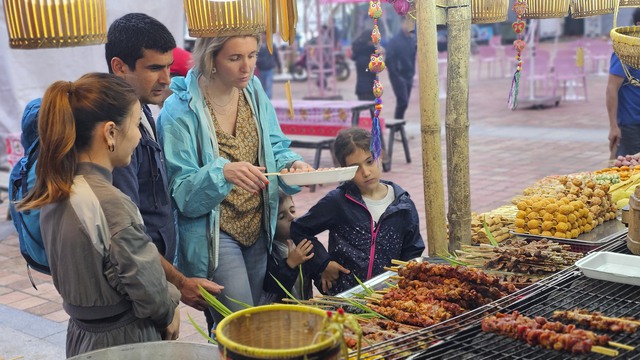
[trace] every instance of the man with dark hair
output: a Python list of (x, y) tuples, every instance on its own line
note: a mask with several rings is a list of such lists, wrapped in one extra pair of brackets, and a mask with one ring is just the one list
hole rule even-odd
[[(610, 129), (608, 139), (612, 158), (619, 156), (632, 155), (640, 152), (640, 87), (631, 83), (617, 54), (613, 53), (611, 58), (608, 83), (606, 90), (606, 105), (608, 113)], [(631, 77), (637, 81), (640, 80), (640, 70), (627, 65), (625, 65)], [(640, 26), (640, 9), (636, 9), (633, 15), (633, 25)]]
[(132, 156), (130, 165), (124, 168), (118, 168), (113, 171), (113, 184), (130, 197), (139, 208), (144, 221), (147, 233), (162, 255), (162, 265), (168, 281), (174, 284), (181, 292), (181, 301), (199, 310), (206, 308), (206, 303), (199, 293), (198, 285), (202, 286), (208, 291), (216, 296), (223, 288), (207, 279), (195, 278), (187, 278), (172, 265), (176, 247), (176, 232), (162, 150), (158, 143), (155, 122), (147, 104), (160, 104), (164, 101), (165, 91), (171, 81), (170, 68), (174, 61), (172, 52), (176, 45), (174, 38), (166, 26), (150, 16), (139, 13), (130, 13), (114, 21), (109, 28), (105, 50), (109, 71), (127, 81), (134, 88), (143, 108), (143, 115), (139, 127), (142, 137)]
[(401, 31), (390, 39), (386, 48), (386, 57), (385, 61), (393, 91), (396, 97), (396, 106), (394, 114), (394, 119), (404, 119), (404, 115), (408, 105), (413, 85), (413, 80), (415, 73), (415, 67), (417, 48), (417, 43), (416, 38), (413, 32), (415, 24), (408, 16), (402, 22)]

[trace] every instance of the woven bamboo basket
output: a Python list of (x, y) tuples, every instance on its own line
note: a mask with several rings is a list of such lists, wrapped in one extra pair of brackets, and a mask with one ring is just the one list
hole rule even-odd
[(106, 24), (106, 5), (105, 0), (59, 0), (55, 1), (47, 0), (3, 0), (5, 16), (9, 35), (9, 44), (11, 48), (22, 49), (53, 48), (101, 44), (106, 42), (107, 29)]
[(593, 16), (613, 13), (615, 6), (616, 0), (571, 0), (571, 18), (583, 18)]
[(184, 7), (189, 35), (193, 37), (210, 37), (244, 35), (258, 34), (265, 31), (267, 19), (266, 20), (267, 13), (265, 7), (265, 0), (245, 0), (223, 1), (199, 0), (184, 0)]
[(640, 0), (620, 0), (619, 6), (622, 7), (636, 7), (640, 6)]
[(247, 309), (236, 312), (225, 318), (220, 322), (216, 330), (220, 353), (223, 359), (241, 360), (262, 359), (297, 359), (316, 360), (325, 359), (329, 360), (338, 359), (342, 343), (341, 335), (337, 332), (331, 333), (323, 331), (323, 326), (327, 316), (325, 311), (317, 308), (295, 305), (267, 305)]
[(476, 24), (506, 22), (509, 6), (509, 0), (472, 0), (471, 3), (472, 19), (472, 23)]
[(640, 69), (640, 26), (628, 26), (624, 27), (616, 27), (611, 30), (610, 34), (613, 44), (613, 49), (620, 59), (622, 63), (626, 64), (635, 68)]
[(527, 3), (528, 4), (527, 9), (523, 15), (523, 18), (531, 19), (554, 18), (561, 18), (567, 16), (569, 11), (570, 1), (568, 0), (528, 0)]

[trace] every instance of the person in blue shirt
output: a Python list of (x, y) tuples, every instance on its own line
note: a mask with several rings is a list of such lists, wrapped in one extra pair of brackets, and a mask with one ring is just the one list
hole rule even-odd
[(387, 44), (385, 48), (385, 61), (393, 91), (396, 97), (396, 106), (394, 114), (394, 119), (403, 119), (408, 105), (413, 85), (413, 80), (415, 73), (415, 68), (417, 49), (417, 41), (413, 32), (415, 24), (411, 19), (405, 18), (402, 23), (401, 31), (393, 37)]
[[(606, 103), (609, 119), (610, 129), (608, 139), (612, 157), (630, 155), (640, 152), (640, 86), (632, 84), (625, 73), (623, 67), (617, 54), (613, 53), (611, 58), (608, 83), (606, 90)], [(640, 70), (627, 65), (627, 69), (632, 77), (637, 80), (640, 80)], [(636, 9), (633, 15), (633, 23), (640, 26), (640, 9)]]

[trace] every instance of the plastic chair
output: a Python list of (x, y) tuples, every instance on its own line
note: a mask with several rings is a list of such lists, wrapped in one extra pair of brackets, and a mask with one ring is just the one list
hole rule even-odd
[[(500, 59), (497, 54), (496, 48), (491, 46), (485, 45), (483, 46), (478, 46), (477, 50), (478, 50), (477, 56), (478, 62), (478, 78), (482, 78), (482, 70), (485, 66), (487, 70), (487, 77), (490, 78), (494, 75), (494, 71), (496, 68), (496, 64)], [(501, 72), (504, 70), (500, 67), (499, 71)], [(502, 74), (498, 75), (502, 77)]]
[(543, 91), (545, 95), (555, 96), (556, 90), (555, 84), (553, 81), (553, 76), (551, 72), (550, 52), (543, 50), (536, 51), (535, 59), (532, 59), (531, 52), (525, 52), (523, 55), (523, 68), (521, 73), (520, 88), (526, 92), (531, 88), (531, 84), (533, 81), (533, 94), (529, 94), (529, 96), (537, 97), (540, 91)]
[[(554, 70), (553, 74), (554, 78), (554, 86), (557, 88), (561, 87), (563, 90), (563, 100), (582, 100), (587, 101), (587, 81), (584, 66), (577, 66), (575, 54), (571, 55), (567, 53), (557, 53), (553, 65)], [(583, 96), (579, 98), (575, 92), (578, 84), (581, 84)]]
[(585, 59), (591, 60), (590, 73), (595, 73), (599, 75), (607, 75), (608, 73), (610, 59), (613, 52), (613, 48), (611, 43), (607, 41), (598, 40), (595, 40), (584, 43), (585, 53)]

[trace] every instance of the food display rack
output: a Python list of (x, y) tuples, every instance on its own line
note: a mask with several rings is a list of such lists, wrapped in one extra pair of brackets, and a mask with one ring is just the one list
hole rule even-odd
[[(480, 323), (486, 316), (499, 312), (509, 312), (516, 310), (527, 316), (543, 316), (550, 317), (554, 310), (571, 310), (578, 307), (601, 312), (609, 316), (640, 316), (640, 287), (592, 279), (584, 276), (575, 265), (539, 281), (513, 294), (451, 319), (397, 338), (363, 348), (363, 355), (388, 359), (407, 358), (402, 354), (413, 353), (411, 359), (565, 359), (570, 357), (587, 358), (610, 358), (596, 354), (579, 356), (530, 346), (525, 343), (498, 335), (485, 333), (480, 329)], [(619, 235), (592, 251), (606, 251), (629, 254), (626, 244), (626, 235)], [(386, 272), (366, 281), (365, 285), (377, 290), (388, 287), (389, 278), (395, 272)], [(640, 331), (634, 334), (613, 335), (614, 341), (634, 346), (640, 345)], [(621, 350), (616, 359), (640, 359), (640, 350), (631, 351)], [(364, 290), (359, 286), (337, 295), (343, 297), (352, 297)], [(422, 258), (431, 262), (444, 262), (442, 258)]]

